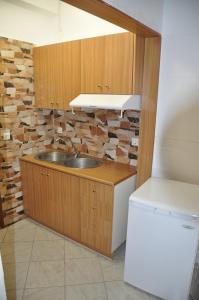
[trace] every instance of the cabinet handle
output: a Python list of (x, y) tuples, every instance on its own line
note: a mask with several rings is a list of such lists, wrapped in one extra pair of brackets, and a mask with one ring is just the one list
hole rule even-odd
[(94, 193), (97, 191), (93, 190), (93, 194)]
[(97, 88), (98, 87), (102, 88), (102, 85), (101, 84), (97, 84)]
[(49, 176), (51, 174), (41, 172), (40, 174), (43, 175)]
[(107, 83), (105, 86), (108, 90), (110, 87)]

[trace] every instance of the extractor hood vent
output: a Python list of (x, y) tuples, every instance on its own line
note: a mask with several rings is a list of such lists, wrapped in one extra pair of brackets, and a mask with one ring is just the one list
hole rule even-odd
[(139, 95), (124, 95), (102, 94), (79, 94), (75, 99), (70, 102), (70, 106), (73, 108), (78, 108), (76, 107), (84, 108), (103, 109), (116, 110), (120, 110), (121, 112), (121, 117), (124, 110), (140, 110), (141, 108), (141, 96)]

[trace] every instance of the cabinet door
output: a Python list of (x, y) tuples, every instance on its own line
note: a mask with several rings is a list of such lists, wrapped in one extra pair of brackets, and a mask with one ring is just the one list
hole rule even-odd
[(37, 221), (63, 234), (63, 201), (64, 196), (61, 189), (64, 183), (64, 178), (62, 177), (62, 173), (43, 167), (25, 162), (21, 162), (22, 170), (22, 178), (24, 198), (24, 209), (26, 214)]
[(134, 47), (134, 34), (130, 33), (120, 33), (122, 34), (109, 35), (105, 37), (105, 60), (104, 83), (104, 93), (123, 94), (132, 94), (133, 86), (133, 69)]
[(63, 51), (62, 44), (56, 44), (52, 45), (46, 46), (47, 64), (48, 75), (47, 79), (48, 97), (48, 107), (59, 108), (62, 106), (63, 94), (62, 85), (63, 87), (62, 68), (62, 63), (63, 65), (62, 59)]
[(79, 177), (74, 176), (26, 162), (21, 162), (22, 178), (24, 198), (24, 206), (25, 212), (28, 216), (60, 233), (64, 234), (77, 241), (80, 241), (80, 207), (79, 184)]
[(65, 196), (63, 200), (63, 217), (64, 215), (63, 224), (63, 233), (67, 236), (77, 241), (80, 241), (80, 206), (79, 185), (79, 178), (75, 176), (69, 175), (63, 175), (68, 177), (66, 181), (65, 179), (62, 185), (62, 192)]
[(128, 32), (124, 33), (110, 35), (81, 40), (81, 93), (93, 93), (116, 94), (129, 94), (136, 93), (140, 94), (142, 91), (143, 63), (144, 59), (144, 38), (139, 37), (132, 33)]
[(36, 107), (46, 108), (63, 109), (69, 108), (69, 102), (76, 96), (80, 93), (80, 41), (74, 41), (70, 42), (62, 43), (39, 47), (34, 48), (34, 55), (35, 77), (35, 91)]
[(46, 216), (43, 211), (46, 211), (46, 204), (47, 202), (45, 193), (46, 187), (46, 180), (43, 180), (43, 175), (44, 171), (42, 167), (30, 163), (24, 162), (22, 162), (21, 165), (22, 180), (23, 190), (23, 195), (24, 209), (26, 214), (36, 220), (40, 222), (45, 223)]
[(104, 91), (103, 83), (104, 79), (105, 56), (105, 37), (103, 36), (104, 37), (100, 37), (85, 39), (81, 40), (81, 93), (103, 93)]
[(60, 233), (63, 233), (63, 204), (65, 196), (65, 195), (62, 190), (66, 182), (67, 184), (67, 177), (62, 173), (51, 169), (45, 168), (43, 168), (43, 174), (42, 172), (43, 180), (42, 178), (43, 192), (43, 197), (44, 201), (42, 201), (43, 207), (42, 221), (40, 221), (54, 230)]
[(73, 99), (80, 94), (81, 74), (80, 69), (81, 65), (80, 60), (80, 41), (78, 40), (79, 41), (74, 41), (63, 43), (62, 46), (63, 51), (62, 56), (62, 65), (60, 69), (62, 73), (62, 85), (58, 84), (59, 87), (62, 91), (62, 101), (58, 102), (60, 103), (59, 108), (69, 109), (69, 102)]
[(57, 105), (59, 99), (60, 93), (57, 86), (57, 82), (62, 80), (61, 79), (59, 71), (61, 51), (61, 47), (58, 45), (51, 45), (45, 46), (35, 48), (33, 53), (35, 70), (35, 103), (37, 107), (44, 108), (55, 108)]
[(112, 224), (113, 202), (113, 188), (108, 185), (95, 182), (90, 180), (84, 179), (80, 179), (80, 188), (81, 210), (81, 241), (85, 244), (94, 249), (95, 249), (108, 256), (111, 256), (112, 234)]
[(24, 210), (27, 215), (34, 218), (35, 211), (34, 202), (34, 194), (33, 175), (33, 171), (32, 164), (27, 163), (25, 162), (21, 162), (21, 172), (22, 180), (23, 196), (23, 200)]
[(34, 78), (35, 98), (35, 104), (36, 106), (41, 108), (45, 108), (49, 107), (48, 100), (49, 102), (48, 95), (49, 92), (48, 87), (48, 72), (47, 68), (48, 64), (48, 59), (46, 51), (46, 47), (37, 47), (33, 48), (34, 71)]

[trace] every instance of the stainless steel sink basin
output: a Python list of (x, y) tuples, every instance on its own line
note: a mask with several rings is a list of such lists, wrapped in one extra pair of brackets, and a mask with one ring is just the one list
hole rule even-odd
[(35, 158), (41, 160), (49, 162), (55, 162), (53, 163), (63, 164), (67, 159), (74, 158), (74, 156), (73, 154), (69, 154), (64, 152), (54, 151), (50, 152), (44, 152), (36, 155)]
[(80, 155), (79, 157), (75, 157), (79, 154), (74, 152), (70, 154), (63, 152), (56, 151), (52, 151), (50, 152), (46, 152), (40, 153), (35, 156), (36, 159), (40, 160), (54, 163), (60, 165), (65, 165), (66, 167), (75, 168), (92, 168), (100, 166), (102, 162), (100, 160), (92, 158), (84, 157), (83, 157)]
[(65, 166), (72, 168), (92, 168), (100, 166), (102, 162), (99, 160), (91, 158), (87, 158), (83, 157), (85, 158), (80, 157), (82, 158), (77, 158), (66, 160), (64, 163)]

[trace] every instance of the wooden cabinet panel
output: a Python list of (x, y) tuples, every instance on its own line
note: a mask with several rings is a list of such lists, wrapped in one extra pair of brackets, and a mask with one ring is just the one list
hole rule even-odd
[(104, 78), (105, 60), (105, 38), (104, 36), (102, 37), (98, 37), (86, 39), (81, 40), (81, 93), (103, 93)]
[(44, 168), (43, 182), (47, 181), (45, 186), (45, 190), (46, 198), (44, 194), (43, 196), (47, 201), (46, 203), (44, 202), (46, 204), (45, 211), (46, 218), (42, 218), (45, 219), (45, 225), (49, 226), (54, 230), (63, 233), (63, 208), (64, 196), (65, 196), (62, 192), (62, 188), (66, 181), (66, 177), (61, 175), (63, 174), (62, 173), (50, 169)]
[(73, 41), (71, 42), (66, 42), (61, 44), (62, 48), (62, 54), (61, 56), (62, 64), (60, 67), (59, 71), (61, 75), (61, 81), (57, 82), (57, 86), (62, 92), (62, 99), (59, 100), (59, 108), (65, 109), (69, 109), (69, 102), (78, 95), (79, 95), (80, 91), (80, 75), (81, 77), (80, 70), (80, 41)]
[(46, 223), (46, 216), (44, 213), (45, 208), (46, 210), (47, 200), (46, 201), (47, 194), (46, 196), (44, 192), (46, 189), (46, 177), (43, 181), (43, 176), (44, 170), (42, 167), (34, 165), (24, 162), (22, 162), (21, 165), (22, 179), (24, 199), (24, 209), (26, 214), (34, 219), (43, 223)]
[(129, 33), (121, 33), (123, 34), (111, 35), (105, 37), (105, 62), (104, 85), (104, 92), (106, 93), (123, 94), (127, 93), (128, 94), (132, 94), (133, 84), (133, 77), (132, 79), (133, 71), (134, 44), (134, 35)]
[(69, 108), (69, 102), (76, 96), (80, 93), (80, 41), (72, 41), (70, 42), (62, 43), (38, 47), (34, 48), (33, 54), (35, 70), (35, 92), (36, 106), (43, 108), (51, 108), (64, 109)]
[(63, 233), (62, 200), (62, 196), (59, 191), (60, 185), (59, 181), (60, 177), (55, 171), (42, 167), (28, 163), (22, 161), (21, 165), (22, 171), (22, 178), (24, 198), (24, 209), (26, 214), (37, 221), (43, 224), (48, 226), (57, 231)]
[(24, 210), (27, 215), (34, 219), (58, 232), (62, 233), (75, 240), (80, 241), (80, 208), (79, 185), (79, 177), (71, 176), (61, 172), (25, 162), (21, 162), (24, 199)]
[[(66, 103), (64, 104), (64, 108), (69, 108), (69, 102), (80, 94), (81, 90), (81, 45), (80, 41), (71, 41), (73, 42), (67, 42), (67, 48), (69, 44), (70, 43), (70, 55), (68, 60), (70, 61), (70, 68), (71, 72), (67, 72), (69, 73), (67, 79), (70, 77), (71, 79), (71, 83), (69, 84), (68, 82), (67, 86), (68, 90), (70, 87), (70, 99), (66, 99)], [(66, 85), (66, 80), (63, 83), (65, 87)]]
[(34, 204), (34, 200), (33, 202), (34, 196), (34, 187), (33, 180), (32, 167), (29, 163), (23, 162), (21, 162), (21, 174), (22, 178), (23, 196), (23, 203), (26, 214), (33, 217), (35, 213)]
[(50, 103), (48, 97), (49, 92), (47, 83), (48, 73), (47, 66), (48, 68), (48, 57), (46, 53), (46, 47), (39, 47), (37, 48), (33, 48), (34, 71), (34, 78), (35, 98), (35, 103), (37, 107), (44, 108), (49, 107)]
[(61, 66), (61, 60), (60, 60), (62, 49), (60, 43), (55, 45), (51, 45), (39, 47), (33, 49), (33, 55), (35, 70), (35, 92), (36, 106), (43, 108), (51, 108), (56, 107), (57, 103), (61, 99), (60, 90), (57, 86), (57, 81), (61, 82), (61, 78), (59, 70)]
[(143, 64), (144, 54), (144, 38), (138, 37), (131, 33), (127, 32), (126, 33), (116, 34), (92, 38), (81, 40), (81, 93), (87, 93), (124, 94), (141, 93), (142, 85)]
[(62, 174), (63, 177), (67, 176), (67, 180), (68, 181), (64, 180), (64, 185), (62, 185), (62, 193), (65, 195), (63, 201), (63, 214), (64, 218), (63, 223), (64, 224), (63, 233), (67, 236), (77, 241), (80, 241), (80, 207), (79, 186), (79, 179), (78, 177)]
[(95, 182), (90, 180), (84, 179), (80, 179), (80, 188), (81, 210), (81, 241), (85, 244), (92, 248), (97, 250), (106, 255), (111, 256), (112, 229), (113, 198), (113, 188), (108, 185)]

